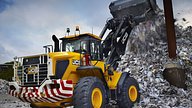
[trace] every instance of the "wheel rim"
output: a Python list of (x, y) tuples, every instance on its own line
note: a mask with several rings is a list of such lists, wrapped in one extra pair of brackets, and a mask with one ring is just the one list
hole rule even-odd
[(100, 89), (98, 88), (94, 88), (94, 90), (92, 92), (92, 97), (91, 95), (92, 100), (92, 104), (94, 108), (100, 108), (102, 104), (102, 100), (103, 102), (102, 97), (102, 93)]
[(129, 89), (128, 90), (128, 95), (131, 101), (134, 102), (136, 101), (138, 93), (137, 94), (137, 90), (136, 87), (132, 85), (132, 87), (131, 85)]

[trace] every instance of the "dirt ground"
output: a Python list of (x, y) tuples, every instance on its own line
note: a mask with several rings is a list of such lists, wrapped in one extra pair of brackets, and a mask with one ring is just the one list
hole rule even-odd
[(18, 99), (7, 94), (0, 94), (0, 108), (31, 108), (29, 104), (27, 103), (22, 102)]

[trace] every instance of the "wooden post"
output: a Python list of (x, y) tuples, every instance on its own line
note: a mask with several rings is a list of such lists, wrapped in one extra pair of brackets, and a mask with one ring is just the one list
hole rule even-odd
[(164, 6), (165, 17), (166, 25), (167, 36), (168, 44), (168, 49), (169, 57), (172, 59), (176, 58), (176, 40), (175, 31), (174, 24), (173, 11), (172, 4), (172, 0), (163, 0)]

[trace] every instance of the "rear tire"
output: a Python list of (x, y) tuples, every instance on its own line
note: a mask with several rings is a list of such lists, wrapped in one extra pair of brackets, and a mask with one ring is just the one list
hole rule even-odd
[(140, 97), (139, 88), (138, 82), (132, 77), (127, 77), (124, 82), (122, 88), (120, 88), (121, 90), (121, 92), (118, 96), (118, 104), (120, 108), (132, 108), (134, 104), (135, 103), (140, 101)]
[(83, 77), (85, 78), (81, 78), (78, 82), (74, 89), (73, 104), (75, 108), (105, 108), (106, 100), (106, 91), (102, 81), (96, 77)]

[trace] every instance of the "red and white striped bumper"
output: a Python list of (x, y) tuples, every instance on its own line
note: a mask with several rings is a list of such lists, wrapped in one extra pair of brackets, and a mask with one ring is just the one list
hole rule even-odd
[[(9, 84), (10, 88), (14, 87), (14, 89), (10, 89), (9, 92), (10, 95), (17, 97), (21, 100), (27, 102), (33, 103), (44, 102), (53, 103), (58, 102), (62, 100), (67, 98), (71, 98), (73, 94), (73, 87), (72, 80), (47, 80), (39, 87), (21, 87), (15, 82), (10, 82)], [(56, 85), (59, 87), (54, 87), (51, 85)]]

